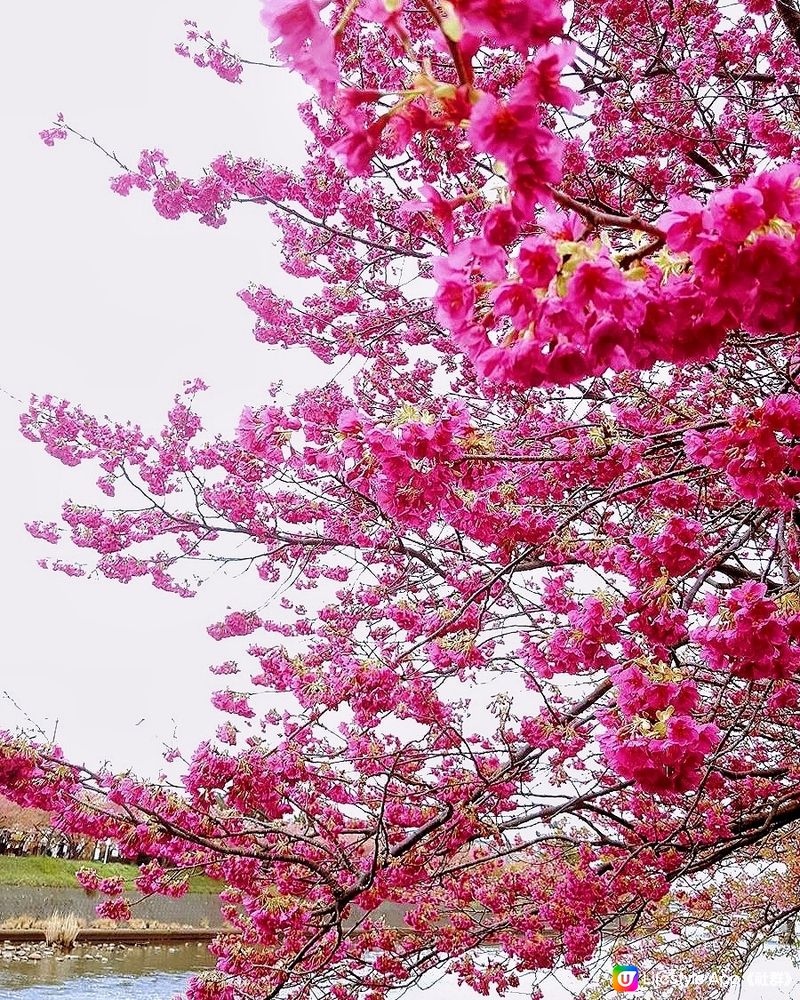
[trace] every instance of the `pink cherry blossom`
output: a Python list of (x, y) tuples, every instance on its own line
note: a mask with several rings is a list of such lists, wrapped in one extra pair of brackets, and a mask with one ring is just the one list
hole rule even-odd
[(318, 88), (326, 97), (330, 97), (339, 79), (334, 50), (334, 42), (331, 30), (321, 19), (320, 14), (329, 4), (330, 0), (264, 0), (261, 15), (262, 22), (267, 29), (270, 41), (277, 43), (276, 50), (285, 61), (300, 73), (309, 84)]
[[(82, 137), (70, 156), (100, 145), (114, 160), (113, 192), (151, 203), (159, 218), (221, 228), (249, 211), (268, 225), (290, 284), (266, 288), (256, 266), (240, 296), (264, 359), (260, 393), (226, 419), (190, 378), (150, 428), (45, 394), (33, 396), (19, 423), (23, 436), (76, 477), (71, 499), (30, 512), (30, 544), (59, 546), (41, 568), (65, 575), (85, 603), (107, 581), (188, 599), (211, 579), (208, 637), (226, 648), (213, 662), (215, 720), (197, 747), (165, 749), (170, 776), (141, 780), (122, 762), (93, 769), (29, 733), (0, 733), (0, 789), (16, 807), (45, 809), (60, 832), (111, 841), (140, 867), (133, 886), (83, 870), (77, 878), (112, 920), (136, 914), (138, 894), (181, 895), (195, 872), (219, 884), (221, 913), (235, 932), (210, 944), (218, 967), (187, 987), (192, 1000), (233, 1000), (235, 995), (384, 1000), (441, 970), (483, 994), (525, 990), (534, 998), (550, 976), (571, 967), (580, 980), (609, 959), (647, 966), (655, 953), (669, 974), (739, 967), (741, 940), (756, 949), (794, 904), (791, 881), (774, 877), (795, 854), (800, 665), (800, 174), (796, 90), (800, 50), (785, 11), (768, 5), (585, 3), (565, 12), (549, 0), (281, 1), (263, 5), (262, 21), (276, 57), (312, 87), (298, 110), (308, 155), (290, 168), (255, 155), (222, 153), (184, 173), (162, 148), (129, 159), (59, 118), (42, 138)], [(226, 84), (257, 76), (264, 30), (250, 60), (190, 22), (178, 53)], [(303, 385), (269, 383), (287, 364)], [(608, 931), (636, 920), (636, 933), (611, 941)], [(220, 351), (236, 351), (236, 330), (225, 328)], [(81, 331), (64, 334), (82, 358)], [(152, 655), (171, 666), (156, 636)], [(282, 85), (271, 68), (262, 85)]]

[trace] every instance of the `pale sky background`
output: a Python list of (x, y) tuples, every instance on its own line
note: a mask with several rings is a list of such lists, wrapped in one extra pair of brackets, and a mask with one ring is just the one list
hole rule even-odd
[[(283, 71), (251, 67), (238, 87), (176, 55), (172, 46), (184, 37), (183, 20), (190, 17), (251, 59), (267, 58), (256, 2), (219, 3), (184, 0), (141, 6), (98, 0), (44, 3), (9, 5), (4, 9), (7, 51), (0, 67), (4, 99), (4, 154), (0, 161), (4, 199), (0, 309), (4, 331), (0, 387), (20, 399), (46, 391), (81, 404), (90, 412), (138, 422), (156, 431), (184, 378), (202, 377), (212, 387), (199, 404), (210, 429), (231, 433), (243, 404), (262, 401), (266, 385), (281, 378), (294, 387), (320, 370), (304, 352), (290, 354), (255, 343), (250, 314), (235, 294), (253, 280), (287, 289), (291, 282), (276, 265), (275, 230), (260, 207), (242, 206), (222, 230), (212, 231), (191, 218), (172, 223), (157, 216), (146, 195), (122, 199), (107, 188), (114, 165), (89, 145), (72, 139), (48, 149), (37, 136), (59, 110), (78, 128), (134, 163), (141, 148), (163, 148), (178, 170), (194, 176), (215, 156), (228, 150), (291, 164), (302, 162), (304, 136), (294, 114), (303, 86)], [(0, 525), (3, 620), (0, 685), (48, 733), (58, 719), (58, 738), (70, 756), (156, 774), (163, 746), (177, 725), (181, 748), (189, 751), (223, 718), (208, 705), (209, 693), (221, 684), (205, 668), (233, 652), (205, 635), (206, 626), (243, 600), (241, 584), (219, 579), (191, 602), (154, 590), (148, 583), (74, 580), (37, 568), (36, 559), (54, 556), (56, 549), (29, 537), (22, 524), (28, 519), (56, 520), (63, 499), (100, 502), (89, 469), (69, 470), (23, 439), (17, 430), (19, 403), (0, 393), (0, 440), (4, 484)], [(0, 694), (0, 728), (25, 721)]]
[[(221, 231), (211, 231), (191, 219), (169, 223), (156, 215), (145, 196), (121, 199), (107, 188), (112, 165), (88, 145), (72, 140), (48, 150), (36, 134), (58, 113), (132, 162), (142, 147), (163, 148), (179, 171), (192, 174), (222, 151), (258, 155), (289, 164), (301, 162), (303, 137), (293, 113), (303, 88), (283, 71), (246, 67), (243, 85), (232, 86), (174, 54), (173, 45), (183, 38), (183, 18), (195, 20), (249, 59), (267, 56), (256, 1), (171, 0), (137, 7), (108, 0), (5, 5), (6, 44), (0, 70), (4, 99), (2, 177), (4, 201), (0, 302), (3, 331), (0, 387), (20, 399), (45, 391), (81, 403), (88, 411), (137, 422), (156, 430), (184, 378), (201, 377), (211, 385), (200, 406), (211, 429), (231, 433), (243, 404), (260, 402), (266, 385), (281, 378), (294, 388), (323, 370), (305, 354), (270, 350), (252, 340), (250, 316), (235, 294), (252, 280), (286, 290), (291, 284), (278, 267), (274, 231), (261, 208), (242, 206)], [(247, 606), (241, 585), (220, 578), (189, 602), (140, 583), (74, 580), (38, 569), (35, 561), (56, 551), (26, 535), (24, 520), (55, 520), (63, 499), (97, 500), (90, 473), (61, 466), (17, 433), (19, 403), (0, 393), (0, 446), (3, 474), (0, 550), (3, 556), (0, 685), (32, 719), (50, 733), (58, 720), (58, 738), (70, 756), (154, 775), (160, 769), (162, 746), (177, 728), (179, 746), (189, 752), (222, 718), (207, 703), (217, 684), (205, 667), (228, 657), (230, 650), (208, 638), (204, 629), (230, 606)], [(755, 970), (740, 996), (745, 1000), (790, 997), (795, 988), (788, 964), (765, 960)], [(0, 728), (27, 723), (7, 699), (0, 695)], [(431, 991), (437, 1000), (456, 995), (454, 986)]]

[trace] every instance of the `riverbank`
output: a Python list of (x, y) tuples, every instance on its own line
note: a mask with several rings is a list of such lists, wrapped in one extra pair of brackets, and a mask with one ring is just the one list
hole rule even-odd
[(112, 927), (108, 928), (84, 928), (79, 931), (73, 947), (66, 951), (46, 943), (44, 931), (37, 929), (15, 930), (0, 930), (0, 968), (9, 966), (14, 963), (36, 963), (45, 960), (56, 962), (77, 960), (104, 963), (114, 956), (132, 947), (138, 950), (164, 951), (172, 955), (185, 948), (205, 949), (210, 941), (219, 935), (233, 933), (227, 928), (179, 928), (145, 929)]
[[(27, 929), (46, 920), (55, 912), (75, 915), (81, 925), (90, 926), (98, 920), (96, 908), (103, 897), (96, 895), (90, 896), (81, 888), (13, 886), (4, 886), (0, 891), (0, 938), (4, 927)], [(177, 898), (151, 896), (137, 901), (139, 893), (133, 893), (132, 915), (134, 924), (158, 926), (171, 925), (205, 928), (218, 927), (224, 925), (218, 895), (210, 893), (193, 893)]]
[[(38, 962), (46, 959), (56, 961), (63, 961), (68, 956), (52, 946), (46, 944), (42, 935), (38, 940), (24, 940), (20, 938), (1, 940), (5, 935), (0, 933), (0, 963), (25, 962)], [(92, 946), (83, 947), (76, 953), (85, 960), (103, 962), (108, 961), (111, 953), (124, 949), (125, 945), (121, 943), (97, 942)]]
[[(237, 933), (229, 928), (221, 927), (159, 927), (151, 928), (110, 926), (111, 927), (87, 927), (78, 929), (76, 945), (98, 944), (111, 946), (172, 944), (181, 943), (202, 943), (210, 941), (219, 935)], [(0, 929), (0, 947), (9, 949), (30, 945), (39, 945), (45, 942), (45, 931), (41, 928), (25, 928), (23, 929)]]
[[(136, 865), (116, 862), (108, 863), (72, 860), (42, 856), (28, 856), (0, 855), (0, 886), (35, 888), (58, 888), (77, 889), (75, 873), (82, 868), (90, 868), (97, 871), (101, 878), (118, 877), (123, 879), (126, 889), (132, 889), (139, 870)], [(219, 883), (200, 875), (189, 878), (189, 893), (217, 893), (220, 888)]]

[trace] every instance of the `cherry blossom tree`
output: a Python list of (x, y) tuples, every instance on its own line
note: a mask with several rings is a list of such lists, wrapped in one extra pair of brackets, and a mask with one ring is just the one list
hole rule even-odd
[[(65, 465), (96, 467), (101, 497), (63, 506), (59, 521), (30, 523), (29, 532), (63, 553), (43, 567), (129, 583), (137, 578), (189, 598), (212, 566), (242, 569), (264, 582), (264, 604), (230, 612), (208, 628), (220, 643), (220, 727), (187, 759), (179, 788), (70, 764), (59, 749), (7, 733), (0, 744), (0, 788), (19, 803), (52, 811), (63, 829), (115, 839), (125, 857), (147, 857), (137, 884), (142, 893), (180, 894), (195, 870), (220, 880), (225, 914), (238, 933), (215, 942), (218, 969), (190, 986), (191, 1000), (277, 997), (379, 998), (443, 969), (483, 994), (524, 985), (533, 998), (555, 969), (588, 978), (610, 958), (739, 975), (761, 943), (800, 912), (796, 888), (800, 802), (800, 384), (800, 156), (800, 13), (791, 0), (649, 0), (356, 0), (272, 0), (264, 5), (250, 61), (191, 24), (178, 52), (235, 86), (271, 57), (301, 75), (314, 93), (298, 112), (309, 134), (307, 165), (297, 174), (259, 159), (223, 154), (192, 177), (178, 176), (160, 149), (115, 164), (112, 190), (151, 201), (160, 216), (221, 227), (235, 211), (264, 211), (280, 232), (286, 273), (309, 282), (301, 301), (260, 286), (241, 291), (260, 343), (287, 348), (287, 366), (309, 351), (331, 365), (331, 380), (286, 402), (275, 385), (266, 399), (245, 400), (239, 427), (213, 436), (201, 424), (202, 382), (187, 381), (158, 430), (94, 417), (66, 400), (37, 396), (21, 419), (23, 434)], [(130, 911), (120, 885), (83, 872), (82, 883), (106, 894), (99, 912), (123, 920)], [(46, 143), (83, 135), (63, 118), (42, 134)], [(673, 996), (721, 996), (682, 985)]]

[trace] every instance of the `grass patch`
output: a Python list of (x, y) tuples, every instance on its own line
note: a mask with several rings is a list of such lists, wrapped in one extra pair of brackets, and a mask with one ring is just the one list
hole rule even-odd
[[(70, 860), (45, 856), (27, 856), (23, 857), (0, 855), (0, 886), (13, 886), (55, 888), (80, 888), (75, 878), (75, 872), (82, 868), (92, 868), (97, 870), (102, 877), (122, 876), (128, 889), (133, 889), (133, 882), (139, 871), (135, 865), (119, 863), (106, 863)], [(200, 893), (219, 892), (220, 884), (204, 876), (194, 876), (190, 881), (190, 892)]]

